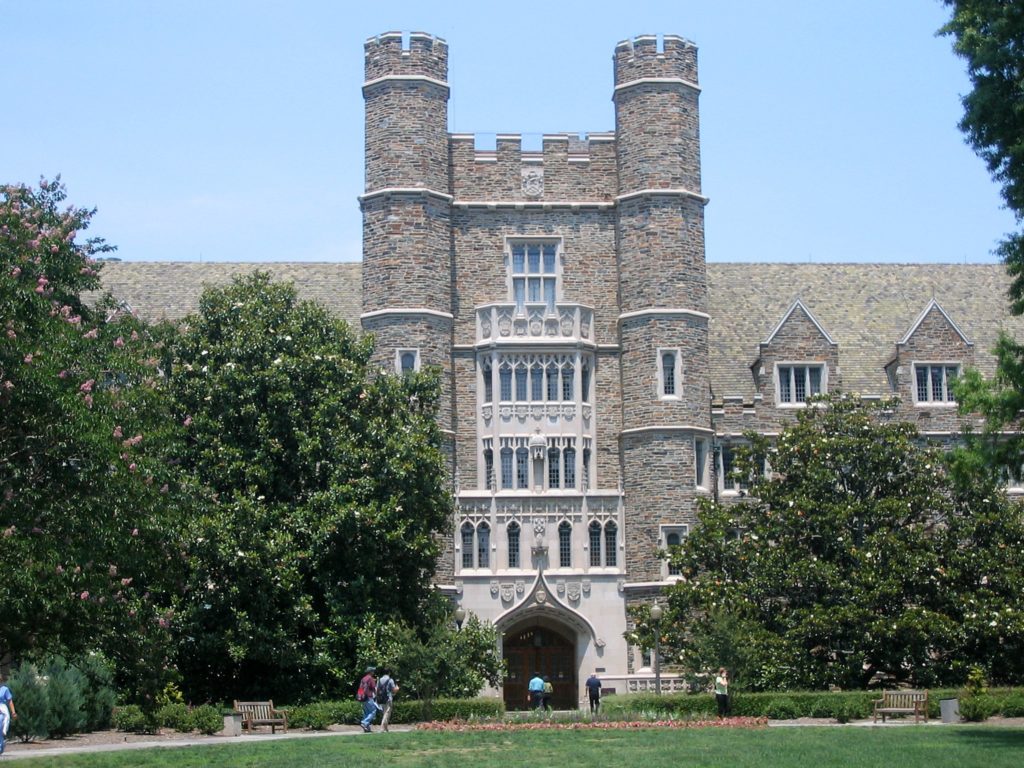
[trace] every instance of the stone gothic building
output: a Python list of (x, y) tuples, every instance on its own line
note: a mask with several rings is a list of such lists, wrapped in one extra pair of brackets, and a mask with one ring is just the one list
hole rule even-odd
[(925, 435), (951, 439), (960, 427), (949, 384), (966, 365), (992, 371), (991, 349), (999, 329), (1021, 330), (1008, 315), (1002, 266), (706, 264), (701, 183), (697, 48), (680, 37), (639, 37), (616, 45), (613, 61), (614, 132), (544, 135), (542, 152), (523, 151), (518, 134), (499, 134), (495, 151), (477, 150), (473, 136), (448, 133), (447, 42), (431, 35), (387, 33), (365, 42), (366, 189), (359, 199), (364, 221), (363, 264), (195, 264), (109, 263), (102, 274), (107, 288), (149, 318), (180, 316), (194, 308), (202, 282), (224, 282), (234, 273), (265, 267), (376, 337), (378, 364), (393, 373), (435, 365), (445, 372), (441, 421), (448, 443), (457, 511), (436, 581), (462, 608), (497, 625), (509, 671), (501, 693), (510, 708), (525, 707), (527, 680), (538, 670), (554, 681), (556, 707), (576, 706), (591, 670), (620, 692), (652, 686), (649, 652), (626, 644), (630, 606), (650, 601), (675, 577), (658, 553), (679, 542), (695, 524), (698, 499), (737, 497), (742, 490), (728, 476), (734, 448), (746, 429), (774, 433), (816, 394), (841, 390), (867, 398), (899, 395), (901, 417), (916, 422)]

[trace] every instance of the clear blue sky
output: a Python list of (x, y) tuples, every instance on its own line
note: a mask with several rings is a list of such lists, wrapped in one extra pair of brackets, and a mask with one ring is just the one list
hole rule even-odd
[(617, 42), (643, 33), (679, 34), (700, 48), (701, 120), (709, 261), (780, 261), (993, 262), (992, 247), (1014, 225), (980, 159), (965, 145), (957, 126), (968, 81), (948, 39), (934, 36), (948, 15), (939, 0), (702, 0), (555, 2), (333, 2), (329, 0), (0, 0), (0, 49), (4, 57), (4, 115), (0, 122), (0, 181), (31, 181), (61, 173), (74, 204), (99, 207), (92, 232), (117, 245), (124, 260), (347, 261), (360, 259), (361, 219), (356, 198), (363, 190), (363, 41), (381, 31), (421, 29), (450, 42), (450, 131), (537, 134), (613, 130), (611, 55)]

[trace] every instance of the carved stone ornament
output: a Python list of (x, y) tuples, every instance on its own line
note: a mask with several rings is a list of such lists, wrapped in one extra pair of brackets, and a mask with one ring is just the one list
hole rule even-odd
[(567, 597), (572, 602), (576, 602), (580, 600), (581, 594), (581, 584), (577, 582), (572, 582), (567, 585)]
[(510, 317), (506, 316), (500, 317), (498, 322), (499, 334), (504, 337), (509, 336), (512, 330), (512, 321)]
[(517, 595), (522, 596), (525, 591), (525, 581), (517, 581), (515, 585), (515, 590)]
[(565, 594), (566, 586), (564, 581), (558, 581), (556, 585), (557, 594), (560, 596), (564, 596)]
[(538, 604), (544, 604), (547, 599), (547, 593), (543, 590), (538, 590), (535, 594), (535, 599)]
[(505, 602), (510, 602), (514, 599), (515, 593), (515, 585), (511, 583), (506, 583), (501, 585), (500, 590), (501, 601)]
[(492, 328), (490, 317), (486, 315), (481, 317), (480, 325), (481, 327), (481, 334), (482, 338), (488, 338), (491, 336)]
[(522, 170), (522, 187), (524, 195), (533, 198), (540, 197), (544, 191), (544, 174), (542, 169), (531, 168)]
[(588, 578), (582, 581), (582, 594), (589, 597), (591, 593), (591, 582)]
[(499, 582), (493, 579), (490, 583), (490, 591), (493, 598), (497, 598), (499, 594)]
[(564, 315), (560, 322), (561, 335), (567, 337), (572, 336), (573, 328), (573, 319), (571, 315)]

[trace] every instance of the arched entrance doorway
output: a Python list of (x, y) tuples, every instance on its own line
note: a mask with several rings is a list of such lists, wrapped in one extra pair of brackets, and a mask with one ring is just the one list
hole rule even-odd
[(548, 676), (553, 685), (552, 708), (557, 709), (575, 709), (580, 705), (577, 678), (575, 641), (558, 631), (545, 626), (532, 625), (515, 629), (505, 636), (503, 643), (503, 655), (507, 665), (507, 671), (503, 689), (505, 705), (508, 710), (523, 710), (529, 708), (528, 683), (535, 673)]

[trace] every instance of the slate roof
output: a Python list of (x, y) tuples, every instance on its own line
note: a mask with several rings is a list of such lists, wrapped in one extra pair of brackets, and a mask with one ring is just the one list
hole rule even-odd
[[(711, 382), (714, 399), (737, 395), (749, 402), (755, 393), (751, 367), (758, 355), (758, 348), (798, 298), (837, 344), (844, 389), (863, 394), (885, 394), (888, 388), (884, 366), (891, 360), (897, 344), (934, 298), (974, 345), (976, 364), (987, 376), (995, 370), (991, 351), (1001, 327), (1024, 340), (1024, 318), (1010, 317), (1006, 292), (1008, 281), (1003, 265), (789, 264), (711, 263), (707, 265), (709, 293)], [(260, 269), (271, 272), (275, 279), (293, 280), (302, 298), (315, 299), (358, 329), (361, 306), (361, 263), (289, 263), (105, 262), (101, 275), (106, 290), (130, 304), (139, 315), (150, 320), (179, 318), (195, 310), (203, 284), (226, 284), (232, 275)]]

